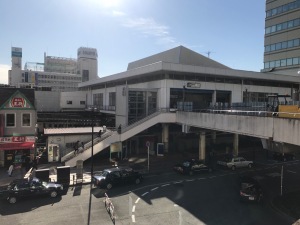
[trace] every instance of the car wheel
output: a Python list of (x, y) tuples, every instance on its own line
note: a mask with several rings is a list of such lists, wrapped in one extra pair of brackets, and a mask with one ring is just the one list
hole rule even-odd
[(248, 163), (248, 168), (250, 168), (251, 169), (253, 165), (250, 163), (249, 165)]
[(236, 167), (234, 166), (232, 166), (231, 169), (233, 171), (235, 171)]
[(53, 198), (57, 197), (58, 194), (57, 191), (54, 190), (50, 192), (50, 196)]
[(13, 204), (16, 203), (17, 200), (16, 197), (9, 197), (9, 203)]
[(112, 188), (112, 184), (110, 183), (109, 182), (106, 186), (106, 187), (108, 190)]
[(141, 181), (138, 177), (135, 181), (135, 184), (140, 184)]

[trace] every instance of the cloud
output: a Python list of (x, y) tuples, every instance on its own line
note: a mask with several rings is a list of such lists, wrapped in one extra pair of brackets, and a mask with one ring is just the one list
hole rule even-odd
[(0, 84), (8, 84), (8, 70), (12, 69), (11, 68), (11, 66), (10, 65), (0, 64)]
[(166, 25), (160, 24), (157, 22), (152, 18), (132, 18), (128, 17), (124, 19), (123, 19), (121, 25), (135, 30), (139, 32), (147, 37), (152, 37), (156, 38), (158, 44), (171, 44), (173, 45), (177, 43), (174, 37), (172, 37), (169, 31), (170, 28)]
[(118, 17), (124, 16), (127, 14), (121, 11), (119, 11), (113, 10), (112, 13), (113, 16)]

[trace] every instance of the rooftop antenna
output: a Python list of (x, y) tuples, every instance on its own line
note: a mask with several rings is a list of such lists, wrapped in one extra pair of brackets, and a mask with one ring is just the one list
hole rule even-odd
[(208, 58), (210, 58), (210, 54), (215, 52), (209, 51), (203, 53), (206, 53)]

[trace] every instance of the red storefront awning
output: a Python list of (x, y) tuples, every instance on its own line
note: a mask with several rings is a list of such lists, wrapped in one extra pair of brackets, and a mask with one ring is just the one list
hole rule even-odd
[(23, 142), (19, 143), (0, 143), (0, 150), (14, 150), (29, 149), (33, 149), (34, 147), (34, 142)]

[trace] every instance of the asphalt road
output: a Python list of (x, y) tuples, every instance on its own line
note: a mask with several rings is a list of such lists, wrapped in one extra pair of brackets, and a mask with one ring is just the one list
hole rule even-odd
[[(252, 169), (242, 169), (233, 172), (229, 170), (219, 170), (212, 173), (207, 173), (191, 176), (183, 176), (170, 172), (166, 174), (148, 176), (140, 186), (132, 185), (112, 189), (108, 193), (115, 207), (116, 224), (178, 224), (182, 225), (189, 224), (266, 224), (292, 224), (292, 219), (276, 211), (269, 202), (269, 198), (281, 192), (281, 164), (258, 166)], [(51, 199), (47, 197), (42, 197), (32, 200), (23, 200), (11, 205), (4, 201), (0, 201), (0, 225), (47, 224), (53, 224), (57, 225), (64, 224), (80, 225), (87, 224), (113, 224), (104, 206), (104, 190), (93, 188), (91, 192), (90, 185), (85, 185), (67, 189), (64, 195), (56, 199)], [(243, 203), (239, 202), (239, 189), (237, 181), (239, 174), (247, 174), (253, 176), (261, 182), (266, 194), (266, 200), (263, 205)], [(283, 192), (295, 188), (300, 170), (299, 162), (284, 163), (283, 182)]]

